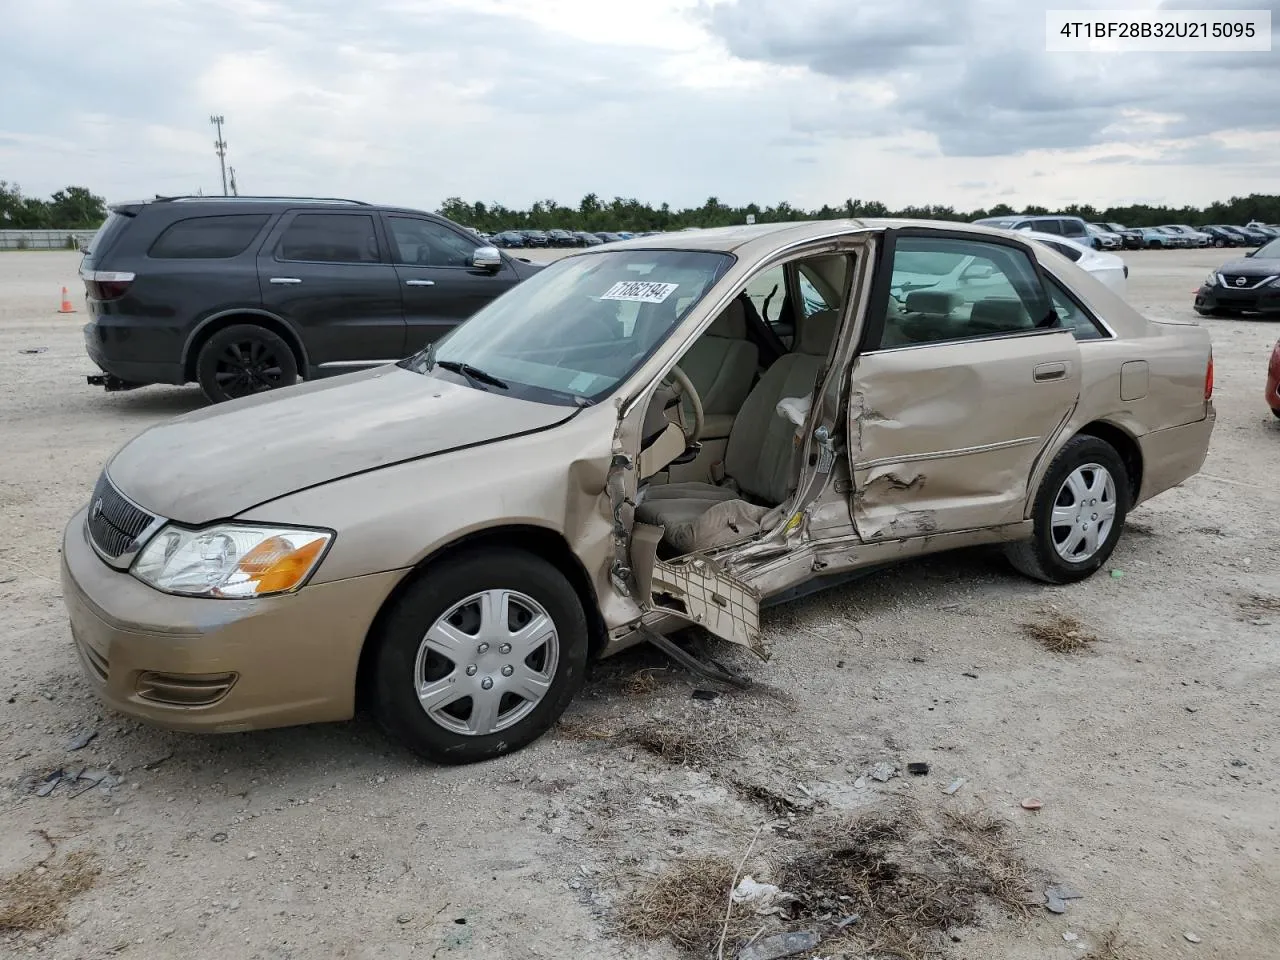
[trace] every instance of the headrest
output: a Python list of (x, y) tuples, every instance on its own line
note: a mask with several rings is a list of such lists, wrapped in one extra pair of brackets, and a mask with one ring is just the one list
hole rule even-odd
[(905, 309), (910, 312), (940, 315), (949, 315), (961, 301), (959, 296), (953, 293), (927, 290), (911, 291), (907, 296), (905, 303)]
[(1009, 298), (987, 298), (974, 303), (970, 317), (970, 327), (999, 331), (1028, 329), (1033, 326), (1021, 300)]
[(825, 357), (828, 353), (835, 338), (839, 325), (839, 312), (834, 310), (824, 310), (799, 320), (795, 348), (795, 352), (807, 355)]
[(731, 339), (745, 339), (747, 335), (747, 325), (745, 311), (741, 299), (735, 297), (712, 323), (706, 331), (706, 335)]

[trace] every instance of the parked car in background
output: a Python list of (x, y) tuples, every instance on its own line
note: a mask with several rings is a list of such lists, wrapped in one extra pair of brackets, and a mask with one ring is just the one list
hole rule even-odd
[(1152, 228), (1165, 238), (1165, 246), (1172, 248), (1189, 248), (1197, 245), (1195, 241), (1190, 237), (1166, 225), (1163, 225)]
[(545, 231), (534, 229), (520, 231), (523, 233), (527, 246), (534, 247), (546, 247), (551, 244)]
[(1280, 315), (1280, 239), (1275, 239), (1235, 260), (1229, 261), (1210, 273), (1195, 294), (1194, 309), (1202, 315), (1233, 315), (1245, 312), (1267, 315)]
[(196, 381), (210, 401), (219, 402), (349, 370), (391, 363), (440, 338), (484, 305), (540, 269), (480, 243), (472, 232), (433, 213), (342, 200), (176, 197), (113, 206), (80, 263), (90, 318), (83, 332), (89, 357), (103, 372), (88, 381), (112, 389)]
[(1222, 226), (1216, 225), (1207, 225), (1198, 228), (1202, 231), (1211, 235), (1213, 247), (1232, 247), (1245, 245), (1247, 241), (1244, 235), (1236, 233)]
[(494, 240), (497, 245), (506, 248), (523, 248), (527, 246), (526, 240), (522, 232), (512, 230), (508, 230), (499, 233), (495, 235)]
[(1095, 248), (1106, 250), (1114, 250), (1123, 248), (1123, 239), (1121, 235), (1097, 224), (1086, 223), (1089, 233), (1096, 239)]
[(576, 246), (580, 245), (573, 234), (566, 230), (560, 229), (552, 229), (546, 232), (550, 246), (563, 247)]
[(1262, 234), (1269, 239), (1274, 239), (1280, 236), (1280, 228), (1268, 225), (1252, 225), (1250, 228)]
[(596, 234), (597, 237), (605, 243), (619, 242), (626, 238), (619, 234), (610, 232), (601, 232)]
[(1184, 224), (1163, 225), (1163, 229), (1180, 234), (1188, 239), (1188, 246), (1195, 247), (1206, 247), (1212, 245), (1213, 238), (1211, 234)]
[(1244, 227), (1233, 225), (1222, 225), (1222, 229), (1240, 236), (1244, 241), (1242, 245), (1258, 247), (1265, 243), (1271, 238), (1265, 233), (1253, 228)]
[(1144, 245), (1140, 230), (1126, 227), (1116, 222), (1104, 222), (1097, 225), (1108, 229), (1122, 237), (1124, 249), (1141, 249)]
[(1064, 237), (1032, 231), (1024, 231), (1027, 236), (1047, 246), (1066, 257), (1121, 297), (1127, 296), (1128, 266), (1122, 258), (1112, 253), (1097, 250)]
[[(1149, 320), (1062, 256), (1024, 236), (952, 223), (868, 220), (770, 224), (632, 241), (566, 256), (488, 305), (441, 343), (393, 365), (157, 423), (115, 452), (62, 536), (62, 596), (85, 683), (113, 709), (163, 727), (214, 733), (344, 720), (367, 707), (383, 730), (432, 762), (473, 763), (521, 749), (553, 727), (584, 684), (589, 662), (646, 641), (681, 654), (666, 635), (694, 624), (767, 660), (772, 644), (811, 642), (761, 628), (761, 606), (892, 563), (952, 549), (999, 543), (1013, 568), (1039, 583), (1076, 584), (1106, 568), (1132, 510), (1201, 471), (1214, 428), (1211, 335), (1200, 324)], [(772, 340), (745, 301), (751, 286), (778, 286), (796, 335), (789, 349)], [(964, 276), (985, 279), (990, 296), (969, 299)], [(908, 277), (950, 278), (906, 295)], [(864, 282), (876, 256), (885, 282)]]
[(1267, 372), (1265, 398), (1266, 402), (1276, 417), (1280, 419), (1280, 339), (1278, 339), (1271, 353)]
[(1022, 216), (990, 217), (974, 221), (981, 225), (1013, 230), (1028, 230), (1065, 236), (1085, 245), (1096, 248), (1100, 246), (1082, 218), (1073, 216), (1047, 215), (1020, 215)]
[(575, 231), (575, 237), (577, 238), (579, 246), (598, 246), (603, 242), (599, 237), (594, 234), (584, 231)]

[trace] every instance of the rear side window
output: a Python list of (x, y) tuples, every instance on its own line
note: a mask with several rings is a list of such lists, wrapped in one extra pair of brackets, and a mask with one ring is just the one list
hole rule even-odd
[(895, 246), (892, 273), (880, 348), (887, 348), (1021, 333), (1043, 327), (1051, 308), (1028, 254), (1003, 244), (931, 236), (898, 238)]
[(380, 262), (379, 250), (373, 216), (365, 214), (334, 214), (304, 213), (296, 216), (281, 238), (277, 250), (278, 259), (292, 261), (353, 263)]
[(269, 219), (269, 215), (235, 214), (184, 219), (173, 223), (160, 234), (148, 252), (149, 257), (163, 259), (224, 259), (237, 256), (246, 250)]
[(1092, 340), (1105, 338), (1107, 335), (1091, 316), (1068, 295), (1063, 287), (1052, 278), (1046, 276), (1046, 285), (1057, 320), (1054, 327), (1070, 329), (1077, 340)]
[(85, 250), (85, 257), (91, 259), (105, 253), (123, 230), (127, 224), (134, 220), (132, 216), (112, 211), (97, 231)]
[(1088, 231), (1082, 221), (1069, 219), (1065, 219), (1061, 221), (1063, 234), (1070, 237), (1080, 237), (1088, 235)]

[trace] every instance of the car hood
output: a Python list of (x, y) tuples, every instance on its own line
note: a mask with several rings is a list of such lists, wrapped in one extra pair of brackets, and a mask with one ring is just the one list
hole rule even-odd
[(1280, 260), (1274, 259), (1242, 258), (1228, 262), (1217, 268), (1215, 272), (1236, 276), (1257, 277), (1280, 276)]
[(313, 485), (392, 464), (492, 442), (556, 426), (573, 417), (579, 409), (527, 401), (390, 366), (331, 378), (202, 409), (153, 426), (122, 447), (109, 461), (106, 471), (123, 494), (148, 511), (181, 523), (198, 524), (231, 517), (260, 504)]

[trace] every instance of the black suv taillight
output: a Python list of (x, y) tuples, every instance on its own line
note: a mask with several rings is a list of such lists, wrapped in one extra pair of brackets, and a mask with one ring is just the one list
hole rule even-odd
[(89, 297), (96, 300), (112, 300), (117, 299), (125, 295), (135, 278), (135, 274), (130, 272), (92, 271), (87, 271), (81, 274)]

